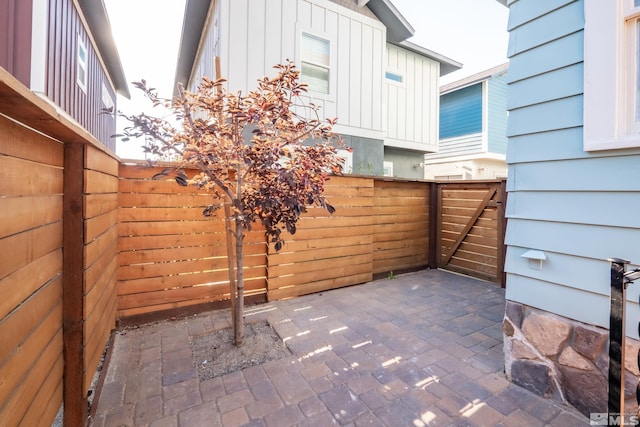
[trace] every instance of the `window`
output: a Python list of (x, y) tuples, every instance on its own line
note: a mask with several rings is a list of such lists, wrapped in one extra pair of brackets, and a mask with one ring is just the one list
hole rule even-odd
[(87, 87), (88, 74), (87, 70), (88, 54), (86, 46), (78, 33), (77, 39), (78, 43), (77, 56), (77, 82), (81, 89), (86, 93)]
[(386, 79), (397, 83), (403, 83), (403, 76), (397, 73), (396, 73), (388, 71), (385, 74)]
[(393, 177), (393, 162), (391, 161), (384, 161), (383, 164), (383, 176)]
[(585, 0), (584, 63), (584, 149), (588, 151), (640, 147), (640, 0), (603, 1), (599, 0)]
[(303, 31), (301, 43), (301, 82), (308, 84), (308, 90), (325, 94), (330, 94), (330, 41), (304, 32)]
[(104, 108), (109, 109), (113, 109), (114, 107), (114, 103), (108, 90), (106, 86), (103, 81), (101, 88), (101, 97)]

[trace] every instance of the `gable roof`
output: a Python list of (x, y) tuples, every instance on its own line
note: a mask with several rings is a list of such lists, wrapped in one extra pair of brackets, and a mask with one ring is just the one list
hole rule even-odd
[(405, 40), (397, 43), (390, 43), (403, 48), (436, 61), (440, 63), (440, 76), (442, 76), (461, 69), (463, 64), (438, 53), (430, 50), (418, 45)]
[(79, 0), (80, 7), (90, 29), (92, 36), (95, 41), (108, 73), (114, 85), (117, 92), (130, 99), (130, 94), (127, 82), (111, 30), (111, 26), (104, 5), (103, 1), (87, 0)]
[(507, 62), (479, 72), (459, 80), (450, 83), (446, 85), (441, 86), (440, 91), (441, 95), (452, 91), (458, 89), (475, 84), (482, 81), (487, 80), (496, 76), (503, 73), (508, 70), (509, 63)]
[[(385, 26), (387, 30), (387, 42), (404, 48), (437, 61), (441, 63), (441, 76), (461, 68), (462, 64), (428, 49), (406, 41), (409, 37), (413, 36), (415, 30), (393, 4), (390, 0), (358, 0), (358, 6), (362, 7), (366, 5)], [(186, 0), (185, 12), (174, 83), (188, 81), (196, 56), (198, 47), (210, 5), (212, 0)]]

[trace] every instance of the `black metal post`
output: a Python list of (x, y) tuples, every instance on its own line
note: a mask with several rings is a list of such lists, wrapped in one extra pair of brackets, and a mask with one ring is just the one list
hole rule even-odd
[[(625, 330), (624, 319), (625, 289), (624, 276), (625, 264), (630, 263), (626, 259), (610, 258), (611, 266), (611, 284), (610, 317), (609, 365), (608, 380), (609, 389), (608, 394), (608, 413), (617, 415), (624, 413), (624, 348)], [(609, 416), (609, 420), (613, 419)]]

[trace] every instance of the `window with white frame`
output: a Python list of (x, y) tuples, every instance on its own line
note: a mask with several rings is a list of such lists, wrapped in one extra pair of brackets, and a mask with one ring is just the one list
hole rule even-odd
[(86, 46), (78, 33), (77, 40), (77, 61), (76, 80), (81, 89), (86, 93), (87, 88), (88, 74), (88, 52)]
[(623, 0), (615, 1), (585, 0), (584, 61), (584, 149), (588, 151), (640, 147), (640, 0)]
[(330, 77), (331, 57), (330, 50), (331, 48), (329, 40), (302, 31), (300, 55), (301, 63), (301, 82), (308, 84), (308, 90), (325, 94), (330, 94)]
[(393, 167), (393, 162), (391, 161), (384, 161), (383, 164), (383, 176), (392, 177), (394, 176)]

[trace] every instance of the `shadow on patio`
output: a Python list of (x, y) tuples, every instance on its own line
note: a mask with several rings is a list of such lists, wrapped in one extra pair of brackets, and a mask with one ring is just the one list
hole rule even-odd
[(427, 270), (398, 277), (248, 308), (247, 321), (267, 318), (293, 352), (292, 356), (205, 381), (199, 382), (189, 344), (190, 337), (228, 327), (228, 310), (206, 313), (181, 320), (148, 325), (117, 334), (92, 426), (271, 426), (309, 425), (463, 426), (534, 426), (538, 425), (579, 426), (588, 424), (588, 420), (570, 408), (556, 405), (508, 382), (503, 375), (502, 321), (504, 309), (504, 291), (493, 284), (437, 270)]

